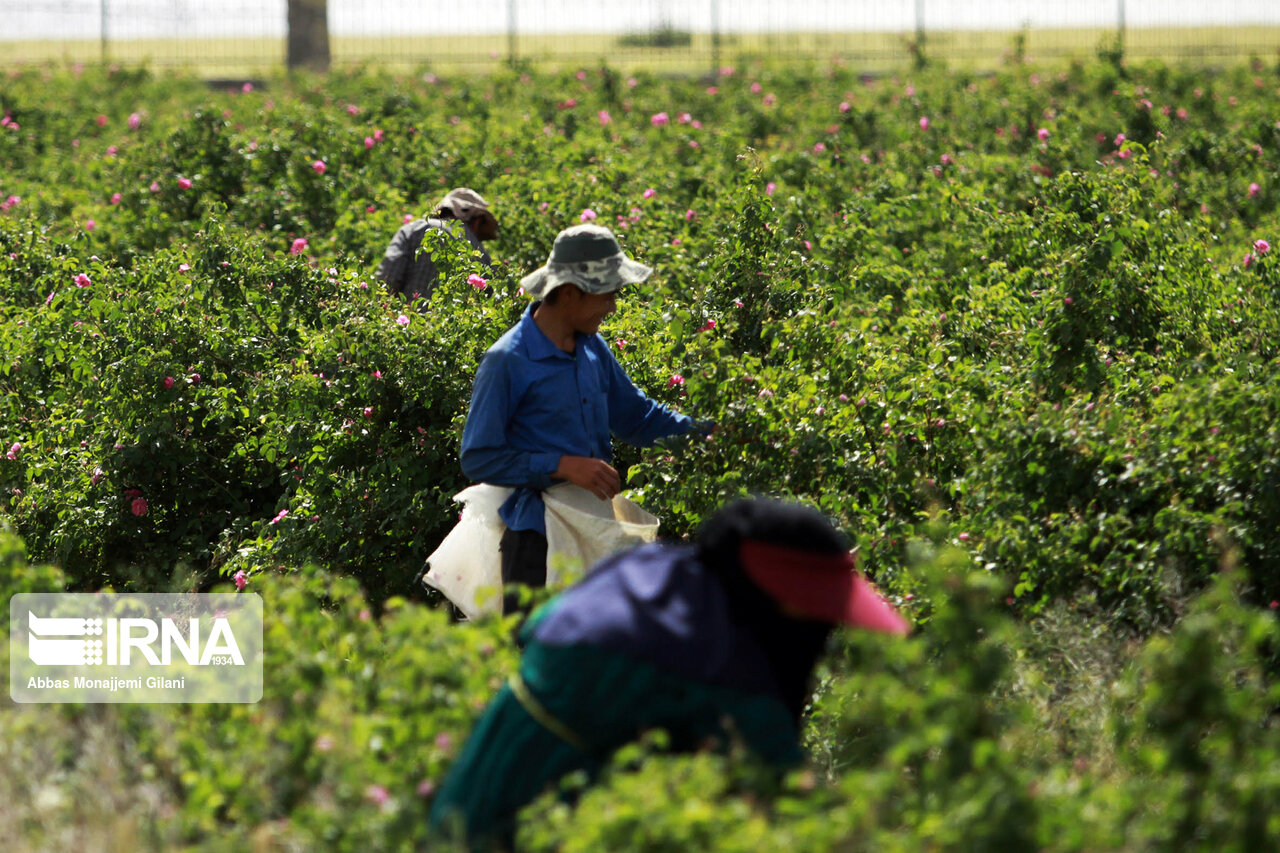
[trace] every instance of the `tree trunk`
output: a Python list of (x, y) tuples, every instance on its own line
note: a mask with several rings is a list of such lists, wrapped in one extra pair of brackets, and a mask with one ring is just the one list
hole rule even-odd
[(290, 70), (302, 68), (320, 72), (327, 71), (330, 65), (330, 50), (327, 20), (327, 0), (288, 0), (287, 11), (287, 65)]

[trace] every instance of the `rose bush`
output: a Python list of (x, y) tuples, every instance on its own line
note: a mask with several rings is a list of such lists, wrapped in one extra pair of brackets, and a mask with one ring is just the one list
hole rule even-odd
[[(1263, 725), (1277, 662), (1271, 604), (1280, 598), (1280, 308), (1274, 175), (1280, 144), (1276, 69), (1259, 64), (1217, 73), (1083, 61), (1054, 70), (1015, 65), (989, 78), (928, 66), (894, 78), (863, 78), (841, 65), (801, 72), (750, 63), (710, 88), (694, 80), (506, 70), (484, 78), (395, 77), (375, 71), (275, 80), (246, 92), (212, 93), (197, 81), (136, 71), (32, 69), (8, 76), (0, 98), (0, 447), (0, 512), (42, 569), (30, 570), (9, 533), (3, 541), (6, 590), (239, 588), (268, 597), (270, 695), (256, 708), (14, 710), (5, 723), (34, 746), (10, 758), (15, 779), (84, 730), (107, 745), (71, 749), (71, 781), (40, 775), (46, 800), (9, 790), (38, 849), (63, 826), (91, 830), (119, 812), (156, 847), (273, 844), (347, 849), (418, 844), (433, 784), (513, 655), (505, 625), (454, 627), (412, 578), (457, 518), (458, 444), (479, 356), (524, 310), (519, 277), (544, 262), (556, 232), (590, 212), (657, 274), (623, 296), (604, 333), (633, 379), (656, 398), (719, 426), (710, 439), (616, 452), (632, 496), (662, 518), (664, 535), (685, 536), (727, 498), (760, 491), (819, 505), (857, 540), (863, 566), (918, 622), (913, 640), (880, 648), (846, 636), (826, 665), (805, 734), (820, 771), (776, 783), (734, 756), (663, 757), (632, 749), (576, 812), (547, 798), (524, 839), (534, 848), (797, 846), (1127, 849), (1211, 838), (1225, 848), (1260, 849), (1280, 832), (1261, 804), (1274, 799), (1275, 729)], [(394, 230), (460, 184), (490, 197), (502, 226), (487, 270), (467, 247), (429, 240), (442, 280), (431, 299), (407, 305), (371, 276)], [(133, 805), (88, 794), (111, 765)]]

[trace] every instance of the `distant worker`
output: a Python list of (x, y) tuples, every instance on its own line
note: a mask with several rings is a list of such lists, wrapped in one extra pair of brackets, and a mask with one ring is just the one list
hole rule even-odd
[(416, 219), (402, 226), (393, 237), (374, 276), (386, 282), (391, 293), (401, 293), (409, 300), (429, 297), (437, 284), (438, 271), (429, 254), (418, 252), (428, 229), (445, 233), (456, 239), (464, 239), (481, 253), (481, 259), (486, 268), (492, 261), (481, 243), (495, 239), (499, 225), (484, 198), (470, 188), (456, 188), (445, 195), (437, 205), (432, 217)]
[(506, 526), (500, 545), (502, 585), (546, 586), (547, 547), (543, 491), (558, 482), (571, 482), (607, 502), (620, 492), (623, 480), (612, 466), (612, 435), (643, 448), (664, 437), (711, 429), (650, 399), (633, 384), (598, 331), (604, 319), (615, 310), (617, 294), (626, 286), (646, 281), (653, 269), (627, 257), (610, 229), (590, 224), (568, 227), (556, 236), (547, 264), (521, 280), (525, 292), (534, 299), (519, 322), (487, 350), (479, 366), (462, 439), (461, 466), (471, 480), (515, 489), (498, 513)]
[(434, 800), (430, 820), (436, 832), (464, 836), (473, 848), (510, 847), (518, 811), (567, 774), (582, 770), (595, 777), (616, 749), (650, 729), (666, 730), (675, 751), (694, 751), (713, 744), (723, 749), (734, 734), (763, 761), (783, 769), (803, 761), (800, 739), (803, 711), (811, 694), (811, 676), (834, 626), (844, 624), (885, 633), (906, 634), (909, 625), (858, 571), (845, 537), (819, 513), (803, 506), (766, 500), (741, 500), (722, 508), (702, 527), (693, 544), (647, 544), (603, 560), (586, 578), (537, 610), (521, 630), (525, 646), (521, 665), (480, 718)]

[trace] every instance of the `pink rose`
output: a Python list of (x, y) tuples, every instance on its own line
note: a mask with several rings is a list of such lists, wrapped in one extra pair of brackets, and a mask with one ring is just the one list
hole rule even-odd
[(678, 374), (673, 374), (668, 381), (668, 387), (682, 386), (685, 382), (684, 377)]
[(128, 126), (134, 130), (138, 129), (141, 123), (141, 115), (135, 112), (128, 117)]
[(666, 126), (669, 122), (669, 115), (665, 112), (661, 112), (654, 114), (651, 118), (651, 124), (654, 126)]
[(589, 207), (582, 210), (580, 217), (580, 222), (585, 223), (597, 219), (597, 213)]
[(926, 116), (922, 116), (919, 120), (919, 126), (922, 131), (928, 131), (930, 124), (930, 119)]
[(467, 280), (469, 284), (478, 289), (483, 289), (486, 287), (487, 283), (486, 279), (476, 274), (470, 274)]
[(410, 319), (406, 314), (401, 314), (396, 318), (396, 323), (401, 326), (406, 326), (410, 324)]
[(163, 386), (166, 390), (174, 388), (175, 381), (172, 376), (166, 376), (163, 380)]
[(1268, 241), (1264, 239), (1258, 239), (1253, 245), (1255, 252), (1259, 255), (1263, 255), (1269, 252), (1270, 248), (1270, 245)]
[(244, 570), (238, 570), (233, 577), (233, 581), (238, 591), (242, 591), (247, 584), (247, 576)]
[(650, 199), (656, 194), (656, 190), (653, 188), (646, 188), (642, 194), (643, 199)]
[(179, 177), (177, 180), (177, 184), (180, 189), (185, 190), (192, 188), (192, 182), (189, 178), (183, 177)]
[(316, 160), (311, 164), (314, 171), (319, 175), (325, 174), (327, 166), (322, 160)]
[(133, 515), (140, 517), (146, 515), (149, 509), (147, 501), (143, 497), (138, 497), (133, 499), (130, 505), (130, 509)]
[(8, 450), (5, 457), (10, 460), (16, 460), (23, 446), (18, 442), (14, 442)]
[(308, 247), (308, 242), (305, 238), (299, 237), (294, 240), (291, 245), (290, 252), (291, 255), (298, 255), (306, 251)]
[(91, 280), (86, 274), (80, 273), (75, 277), (74, 281), (77, 287), (84, 288), (91, 286)]
[(1037, 134), (1038, 138), (1043, 142), (1048, 141), (1051, 135), (1050, 131), (1046, 128), (1042, 127), (1038, 129)]

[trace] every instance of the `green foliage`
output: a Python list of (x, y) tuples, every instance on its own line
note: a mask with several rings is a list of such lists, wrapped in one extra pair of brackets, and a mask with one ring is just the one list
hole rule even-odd
[[(30, 791), (5, 787), (1, 829), (36, 848), (71, 847), (116, 820), (137, 849), (340, 849), (421, 846), (429, 789), (514, 655), (505, 625), (454, 627), (411, 580), (456, 519), (459, 440), (478, 358), (525, 308), (518, 279), (544, 261), (556, 231), (594, 213), (655, 276), (623, 296), (604, 333), (631, 377), (656, 399), (720, 426), (711, 439), (616, 450), (631, 495), (662, 517), (665, 535), (685, 536), (728, 497), (781, 494), (821, 507), (853, 536), (865, 570), (917, 620), (906, 643), (845, 636), (824, 665), (805, 736), (817, 766), (777, 781), (739, 755), (672, 757), (648, 746), (620, 754), (609, 779), (572, 809), (550, 796), (533, 810), (524, 839), (534, 849), (921, 849), (1270, 849), (1280, 832), (1264, 806), (1275, 799), (1275, 618), (1261, 611), (1280, 599), (1280, 274), (1273, 74), (1261, 65), (1214, 74), (1126, 64), (1104, 49), (1104, 61), (1043, 70), (1021, 63), (983, 79), (923, 61), (904, 77), (865, 80), (843, 65), (807, 71), (752, 65), (716, 84), (597, 70), (549, 76), (514, 67), (484, 78), (394, 77), (374, 71), (272, 81), (252, 92), (212, 93), (197, 81), (110, 69), (13, 73), (0, 92), (0, 436), (0, 569), (6, 590), (213, 589), (241, 571), (268, 600), (268, 696), (254, 708), (77, 708), (5, 714), (7, 778), (39, 780)], [(462, 184), (489, 197), (502, 224), (488, 272), (465, 245), (428, 241), (443, 278), (432, 298), (409, 306), (371, 276), (395, 228)]]

